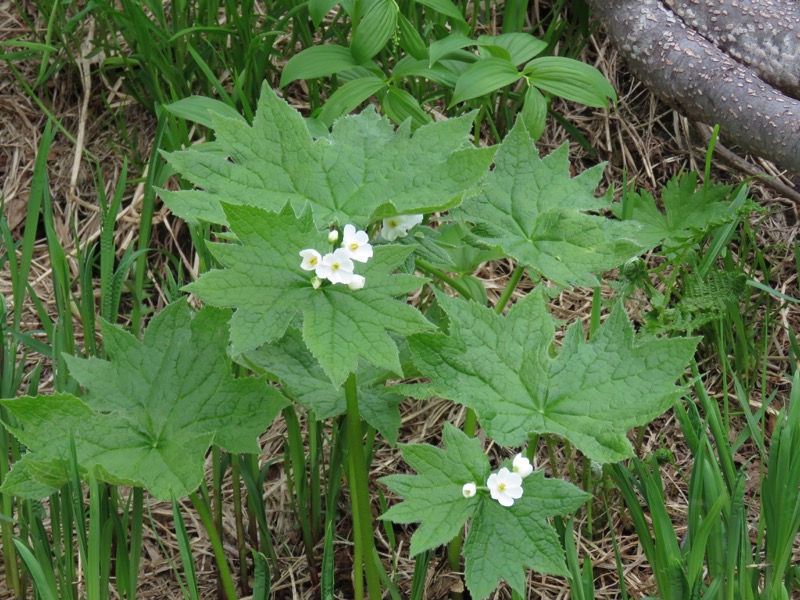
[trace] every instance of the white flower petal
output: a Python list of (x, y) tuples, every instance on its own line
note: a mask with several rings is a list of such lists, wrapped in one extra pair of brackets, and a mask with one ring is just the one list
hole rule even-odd
[(308, 271), (312, 271), (316, 269), (320, 263), (322, 257), (319, 252), (313, 249), (306, 249), (299, 252), (299, 254), (303, 259), (301, 263), (301, 268)]
[(326, 254), (321, 260), (316, 270), (317, 277), (330, 280), (333, 283), (342, 283), (347, 284), (352, 282), (354, 265), (350, 258), (350, 254), (344, 249), (338, 249), (333, 252)]
[(527, 457), (520, 453), (515, 456), (513, 460), (513, 471), (519, 474), (523, 479), (533, 473), (534, 469), (531, 463)]
[(361, 262), (365, 262), (374, 255), (372, 247), (369, 243), (369, 235), (364, 231), (357, 231), (355, 227), (351, 224), (346, 224), (344, 229), (341, 249), (348, 251), (351, 259)]
[(388, 241), (393, 241), (400, 237), (404, 237), (411, 228), (421, 223), (424, 217), (421, 213), (414, 215), (402, 215), (389, 218), (383, 220), (383, 227), (381, 231), (381, 236)]

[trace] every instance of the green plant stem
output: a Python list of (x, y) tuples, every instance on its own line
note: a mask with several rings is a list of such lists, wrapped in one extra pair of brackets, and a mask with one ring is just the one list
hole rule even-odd
[(525, 265), (517, 264), (513, 272), (494, 309), (497, 314), (502, 314), (503, 311), (508, 303), (520, 280), (525, 270)]
[(415, 261), (417, 268), (424, 273), (435, 277), (452, 288), (467, 299), (472, 299), (471, 293), (467, 287), (459, 281), (451, 277), (446, 273), (427, 262), (416, 257)]
[[(355, 373), (351, 373), (345, 383), (348, 454), (350, 465), (350, 473), (349, 482), (353, 507), (354, 521), (358, 525), (355, 540), (356, 550), (360, 549), (367, 580), (368, 597), (372, 600), (379, 600), (381, 596), (381, 585), (377, 566), (372, 558), (375, 553), (374, 539), (372, 533), (372, 518), (369, 501), (369, 492), (367, 470), (362, 439), (361, 419), (358, 407), (358, 397)], [(360, 567), (357, 563), (354, 569), (356, 579), (360, 578)]]
[[(521, 278), (524, 273), (525, 266), (518, 264), (514, 270), (494, 309), (497, 314), (501, 314), (509, 301)], [(460, 570), (462, 544), (463, 545), (463, 530), (451, 540), (448, 545), (448, 562), (451, 570), (456, 572)], [(473, 409), (467, 408), (463, 428), (464, 433), (471, 437), (475, 437), (477, 426), (477, 415)], [(452, 594), (451, 597), (456, 598), (457, 594)]]

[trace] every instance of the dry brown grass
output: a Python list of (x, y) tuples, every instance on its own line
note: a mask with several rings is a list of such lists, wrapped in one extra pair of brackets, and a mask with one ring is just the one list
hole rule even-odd
[[(98, 238), (100, 223), (93, 163), (100, 165), (109, 194), (117, 182), (125, 153), (147, 157), (154, 130), (153, 119), (125, 97), (117, 83), (111, 84), (98, 76), (94, 64), (66, 65), (42, 92), (42, 101), (76, 141), (59, 133), (48, 157), (48, 169), (56, 213), (56, 227), (67, 252)], [(628, 74), (616, 51), (600, 33), (593, 36), (582, 58), (597, 67), (612, 81), (620, 96), (616, 109), (599, 112), (560, 101), (556, 106), (580, 129), (603, 160), (609, 161), (603, 186), (619, 189), (624, 172), (629, 180), (655, 193), (671, 176), (689, 169), (702, 171), (706, 146), (693, 125), (659, 101)], [(0, 177), (6, 217), (17, 234), (25, 218), (35, 155), (47, 117), (4, 63), (0, 61)], [(756, 159), (746, 168), (773, 174), (783, 187), (769, 187), (759, 180), (753, 183), (753, 195), (768, 211), (756, 220), (759, 243), (773, 270), (770, 285), (788, 295), (800, 297), (791, 246), (800, 231), (797, 179), (776, 172), (772, 166)], [(264, 497), (283, 576), (272, 584), (276, 598), (315, 598), (302, 545), (282, 467), (270, 470)], [(147, 526), (140, 587), (140, 598), (165, 599), (181, 597), (168, 559), (178, 560), (170, 505), (150, 501), (153, 519)], [(690, 459), (674, 416), (667, 414), (648, 427), (643, 439), (642, 453), (666, 446), (675, 457), (675, 466), (664, 470), (668, 504), (680, 535), (685, 527), (686, 486), (678, 471), (691, 472)], [(776, 406), (787, 399), (788, 329), (800, 330), (800, 310), (791, 304), (780, 312), (782, 328), (774, 327), (766, 343), (768, 367), (751, 400), (755, 404), (777, 389)], [(402, 405), (401, 443), (439, 443), (443, 422), (461, 423), (464, 409), (446, 401), (407, 402)], [(612, 518), (623, 558), (627, 590), (636, 599), (655, 592), (653, 576), (624, 511), (616, 510)], [(598, 598), (618, 598), (617, 574), (607, 523), (598, 522), (590, 539), (582, 526), (578, 544), (580, 554), (592, 558)], [(204, 599), (218, 597), (213, 554), (199, 521), (187, 505), (185, 511)], [(155, 220), (154, 243), (182, 257), (190, 273), (196, 268), (195, 257), (186, 253), (181, 223), (159, 207)], [(126, 190), (115, 239), (121, 251), (136, 240), (143, 190), (141, 185)], [(552, 302), (553, 315), (566, 321), (589, 320), (592, 290), (564, 290)], [(52, 317), (56, 316), (45, 239), (37, 243), (30, 283)], [(461, 585), (459, 576), (450, 573), (442, 551), (431, 559), (427, 585), (429, 600), (444, 598)], [(337, 598), (350, 598), (346, 582), (350, 573), (347, 491), (343, 491), (342, 521), (337, 531), (337, 577), (343, 583)], [(10, 0), (0, 0), (0, 40), (28, 34), (28, 28)], [(569, 598), (569, 588), (563, 579), (532, 574), (530, 598)], [(372, 479), (407, 469), (396, 449), (380, 445), (372, 468)], [(234, 573), (238, 573), (230, 480), (224, 489), (224, 539)], [(491, 299), (497, 298), (511, 269), (506, 262), (484, 266), (478, 275), (485, 281)], [(285, 427), (280, 418), (261, 439), (263, 461), (281, 457)], [(398, 561), (401, 589), (409, 589), (414, 564), (406, 553), (412, 528), (397, 528), (402, 551)], [(739, 183), (743, 177), (741, 158), (732, 164), (723, 152), (713, 165), (714, 180)], [(543, 154), (571, 139), (551, 121), (540, 145)], [(126, 121), (132, 135), (123, 140), (113, 115), (102, 102), (103, 96)], [(590, 166), (591, 161), (574, 141), (571, 148), (575, 172)], [(721, 396), (721, 379), (715, 362), (706, 361), (711, 390)], [(30, 61), (15, 64), (25, 82), (33, 82), (39, 65)], [(26, 304), (23, 325), (27, 330), (39, 329), (36, 311)], [(8, 301), (12, 297), (8, 272), (0, 272), (0, 290)], [(376, 528), (379, 552), (388, 558), (390, 552), (380, 527)], [(546, 452), (538, 457), (540, 466), (552, 472)], [(519, 297), (531, 287), (524, 279), (514, 297)], [(567, 457), (561, 456), (555, 468), (561, 474)], [(543, 11), (547, 2), (534, 2), (533, 10)], [(505, 588), (495, 598), (511, 598)], [(154, 305), (163, 304), (164, 298), (154, 298)], [(299, 94), (295, 106), (305, 104)], [(36, 12), (26, 4), (30, 16)]]

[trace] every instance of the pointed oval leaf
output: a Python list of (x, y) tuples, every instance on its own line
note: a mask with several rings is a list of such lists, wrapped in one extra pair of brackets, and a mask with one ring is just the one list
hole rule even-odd
[(357, 79), (348, 82), (334, 92), (324, 105), (317, 118), (324, 123), (329, 126), (339, 117), (353, 110), (370, 97), (387, 85), (383, 79), (371, 76), (361, 78)]
[(492, 57), (479, 60), (467, 68), (458, 79), (450, 106), (463, 101), (479, 97), (496, 91), (519, 80), (523, 76), (510, 61)]
[(604, 76), (596, 68), (579, 61), (563, 57), (542, 57), (529, 62), (524, 71), (529, 80), (530, 84), (558, 96), (596, 108), (607, 108), (610, 100), (615, 104), (617, 100), (614, 88)]
[(414, 130), (431, 122), (431, 117), (422, 108), (413, 96), (404, 90), (399, 89), (391, 85), (382, 99), (382, 106), (384, 111), (395, 123), (400, 124), (410, 117), (413, 131)]
[(546, 125), (547, 109), (547, 101), (543, 95), (533, 86), (529, 86), (524, 98), (524, 103), (520, 115), (526, 129), (533, 140), (537, 141), (541, 136), (544, 131)]
[(344, 70), (357, 67), (359, 64), (348, 49), (334, 44), (327, 44), (308, 48), (293, 56), (286, 64), (281, 75), (280, 87), (284, 87), (291, 82), (300, 79), (311, 79), (329, 76)]
[(482, 35), (477, 38), (477, 45), (496, 46), (503, 48), (508, 53), (511, 62), (515, 65), (519, 65), (525, 63), (544, 51), (547, 47), (547, 43), (527, 33), (518, 33), (507, 33), (494, 36), (486, 35)]
[(350, 50), (355, 60), (360, 63), (370, 59), (383, 49), (387, 42), (395, 33), (397, 26), (398, 7), (394, 0), (373, 0), (359, 22), (351, 42)]

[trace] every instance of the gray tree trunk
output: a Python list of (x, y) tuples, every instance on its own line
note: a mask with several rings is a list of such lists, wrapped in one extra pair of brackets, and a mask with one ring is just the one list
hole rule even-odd
[(754, 70), (762, 79), (796, 99), (800, 99), (800, 3), (789, 0), (665, 0), (665, 4), (689, 26), (733, 58)]
[[(660, 96), (693, 119), (710, 124), (720, 124), (721, 138), (728, 144), (736, 144), (748, 152), (768, 158), (780, 167), (800, 175), (800, 101), (786, 95), (763, 80), (751, 69), (737, 62), (725, 52), (688, 26), (659, 0), (589, 0), (594, 14), (604, 26), (610, 37), (628, 63), (632, 73)], [(695, 2), (712, 2), (725, 4), (726, 0), (696, 0), (685, 3), (697, 6)], [(729, 0), (732, 5), (746, 3), (742, 0)]]

